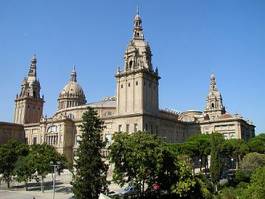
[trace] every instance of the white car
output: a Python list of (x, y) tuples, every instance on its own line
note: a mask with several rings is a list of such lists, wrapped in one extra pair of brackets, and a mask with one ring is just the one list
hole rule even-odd
[(125, 188), (119, 192), (120, 197), (121, 196), (128, 195), (132, 195), (137, 193), (138, 191), (135, 187), (131, 186), (129, 186)]

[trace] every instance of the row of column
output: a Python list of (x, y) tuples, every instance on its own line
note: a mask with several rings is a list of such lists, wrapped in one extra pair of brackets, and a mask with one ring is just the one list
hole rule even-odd
[(45, 138), (45, 142), (49, 144), (50, 145), (57, 145), (58, 143), (58, 135), (54, 135), (52, 136), (48, 136)]

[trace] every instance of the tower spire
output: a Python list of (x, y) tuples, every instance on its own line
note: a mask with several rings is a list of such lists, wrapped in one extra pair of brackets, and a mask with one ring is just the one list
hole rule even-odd
[(71, 74), (70, 81), (77, 82), (77, 77), (76, 68), (74, 64), (73, 67)]
[(41, 88), (39, 80), (37, 78), (37, 59), (35, 54), (34, 54), (31, 60), (30, 66), (29, 69), (28, 76), (24, 78), (21, 85), (21, 89), (20, 93), (15, 100), (15, 107), (14, 122), (17, 123), (22, 124), (35, 123), (40, 122), (40, 119), (42, 115), (43, 110), (44, 98), (40, 96), (40, 90)]
[(134, 24), (133, 39), (136, 40), (144, 40), (143, 28), (142, 27), (142, 22), (141, 18), (139, 14), (139, 8), (137, 5), (137, 9), (136, 14), (134, 18)]
[(210, 119), (213, 119), (225, 113), (225, 108), (223, 104), (222, 96), (217, 87), (216, 78), (214, 74), (212, 74), (210, 78), (210, 82), (209, 93), (207, 97), (207, 101), (205, 111), (210, 117)]
[(210, 92), (217, 91), (218, 90), (216, 84), (216, 79), (214, 74), (212, 74), (210, 80), (211, 78), (210, 87)]
[(34, 54), (31, 60), (31, 62), (29, 71), (28, 76), (31, 77), (37, 77), (36, 67), (37, 61), (36, 54)]

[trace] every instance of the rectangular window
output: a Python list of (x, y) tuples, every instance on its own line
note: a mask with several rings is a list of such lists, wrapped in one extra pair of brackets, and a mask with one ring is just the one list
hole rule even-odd
[(134, 125), (134, 132), (137, 132), (138, 130), (138, 124), (136, 122)]
[(121, 132), (122, 130), (122, 125), (119, 125), (118, 128), (118, 132)]
[(33, 137), (33, 144), (37, 144), (37, 137)]
[(145, 131), (148, 131), (148, 124), (146, 122), (145, 127)]
[(126, 124), (126, 132), (129, 132), (129, 124)]

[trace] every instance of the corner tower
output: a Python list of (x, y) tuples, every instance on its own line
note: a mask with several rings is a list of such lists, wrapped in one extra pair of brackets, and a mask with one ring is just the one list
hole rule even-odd
[(145, 41), (144, 36), (142, 25), (142, 20), (140, 16), (138, 10), (134, 20), (133, 36), (132, 39), (129, 43), (124, 56), (124, 66), (123, 71), (119, 68), (116, 74), (116, 78), (117, 114), (120, 115), (146, 114), (151, 115), (157, 115), (159, 110), (158, 91), (159, 79), (158, 70), (153, 70), (152, 59), (152, 55), (151, 50), (149, 44)]
[(39, 122), (43, 112), (44, 96), (40, 97), (40, 89), (41, 89), (39, 80), (37, 78), (37, 60), (35, 55), (34, 55), (31, 61), (30, 68), (28, 74), (28, 76), (22, 81), (20, 94), (16, 96), (15, 103), (14, 123), (23, 124), (33, 123), (37, 123)]
[(205, 113), (208, 114), (210, 119), (214, 119), (217, 117), (218, 117), (226, 112), (223, 103), (222, 96), (217, 87), (216, 83), (216, 79), (214, 74), (212, 74), (211, 77), (210, 84), (209, 93), (207, 97), (206, 104)]

